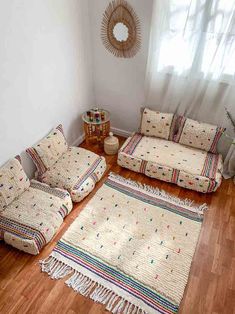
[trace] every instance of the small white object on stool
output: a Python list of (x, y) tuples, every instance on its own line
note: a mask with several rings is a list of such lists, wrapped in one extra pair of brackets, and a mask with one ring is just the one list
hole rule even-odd
[(104, 141), (104, 150), (107, 155), (114, 155), (118, 152), (119, 146), (119, 141), (117, 137), (113, 136), (113, 134), (111, 131), (109, 134), (109, 137), (106, 137)]

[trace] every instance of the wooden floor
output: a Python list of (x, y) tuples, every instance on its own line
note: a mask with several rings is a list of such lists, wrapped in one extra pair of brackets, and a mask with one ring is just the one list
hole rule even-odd
[[(40, 272), (38, 262), (49, 255), (56, 243), (61, 237), (102, 183), (109, 171), (117, 172), (124, 176), (161, 188), (179, 197), (192, 199), (199, 203), (207, 202), (209, 209), (206, 213), (200, 237), (194, 257), (187, 287), (181, 304), (179, 314), (186, 314), (206, 313), (215, 314), (230, 314), (235, 313), (235, 187), (231, 180), (224, 180), (219, 190), (215, 193), (206, 195), (180, 188), (172, 184), (165, 183), (121, 168), (116, 163), (116, 157), (105, 156), (108, 164), (106, 175), (89, 196), (73, 209), (72, 213), (66, 218), (59, 232), (50, 244), (46, 246), (38, 256), (30, 256), (10, 247), (1, 242), (0, 247), (0, 313), (63, 313), (96, 314), (107, 313), (102, 305), (96, 304), (76, 293), (65, 285), (63, 280), (52, 280), (45, 274)], [(83, 144), (82, 146), (104, 155), (101, 149), (94, 146)]]

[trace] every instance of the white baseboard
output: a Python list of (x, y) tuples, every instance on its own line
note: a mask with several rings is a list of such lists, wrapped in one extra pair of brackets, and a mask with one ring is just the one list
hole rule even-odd
[[(134, 133), (129, 131), (128, 131), (117, 128), (111, 127), (111, 131), (116, 135), (122, 136), (126, 138), (132, 135)], [(85, 135), (84, 133), (78, 137), (72, 144), (71, 146), (77, 146), (81, 144), (85, 139)]]
[(129, 137), (134, 133), (129, 131), (128, 131), (113, 127), (111, 127), (111, 130), (114, 134), (125, 137), (125, 138)]
[(72, 144), (72, 146), (77, 146), (81, 144), (85, 139), (85, 134), (84, 133), (78, 137)]

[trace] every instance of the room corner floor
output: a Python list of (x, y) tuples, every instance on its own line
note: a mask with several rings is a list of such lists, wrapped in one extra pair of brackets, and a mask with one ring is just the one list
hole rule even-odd
[[(162, 189), (181, 198), (188, 198), (200, 203), (205, 203), (209, 204), (209, 209), (205, 214), (202, 230), (192, 264), (189, 280), (180, 309), (179, 314), (230, 314), (235, 313), (235, 187), (232, 180), (224, 180), (221, 186), (216, 193), (204, 195), (196, 192), (183, 189), (175, 185), (166, 183), (123, 169), (116, 164), (116, 156), (105, 156), (100, 149), (93, 145), (80, 145), (106, 157), (109, 171), (117, 172), (122, 175)], [(59, 232), (50, 244), (46, 246), (38, 256), (27, 255), (0, 242), (0, 313), (60, 313), (99, 314), (106, 313), (104, 306), (95, 303), (76, 293), (65, 285), (63, 280), (51, 280), (47, 275), (40, 272), (38, 261), (48, 256), (57, 242), (61, 237), (102, 183), (107, 176), (107, 170), (106, 175), (89, 196), (75, 207), (72, 212), (65, 220)]]

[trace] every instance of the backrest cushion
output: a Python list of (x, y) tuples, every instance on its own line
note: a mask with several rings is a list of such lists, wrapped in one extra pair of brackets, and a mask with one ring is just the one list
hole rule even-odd
[(0, 211), (5, 209), (11, 202), (22, 194), (25, 190), (29, 188), (30, 184), (30, 182), (25, 172), (24, 171), (20, 162), (20, 158), (21, 157), (17, 156), (16, 157), (10, 160), (0, 168)]
[(147, 136), (152, 136), (169, 140), (172, 140), (174, 135), (175, 129), (175, 125), (176, 117), (171, 113), (163, 113), (145, 108), (143, 111), (141, 124), (140, 133)]
[(225, 128), (219, 127), (209, 124), (200, 122), (187, 118), (180, 116), (178, 120), (179, 124), (178, 127), (178, 131), (173, 140), (182, 144), (207, 151), (213, 153), (217, 153), (217, 145), (220, 138), (225, 130)]
[(53, 165), (54, 165), (57, 160), (67, 151), (68, 147), (67, 141), (66, 140), (64, 136), (62, 125), (59, 125), (54, 129), (44, 138), (42, 140), (32, 147), (27, 149), (26, 152), (29, 154), (36, 166), (38, 171), (38, 175), (42, 174)]

